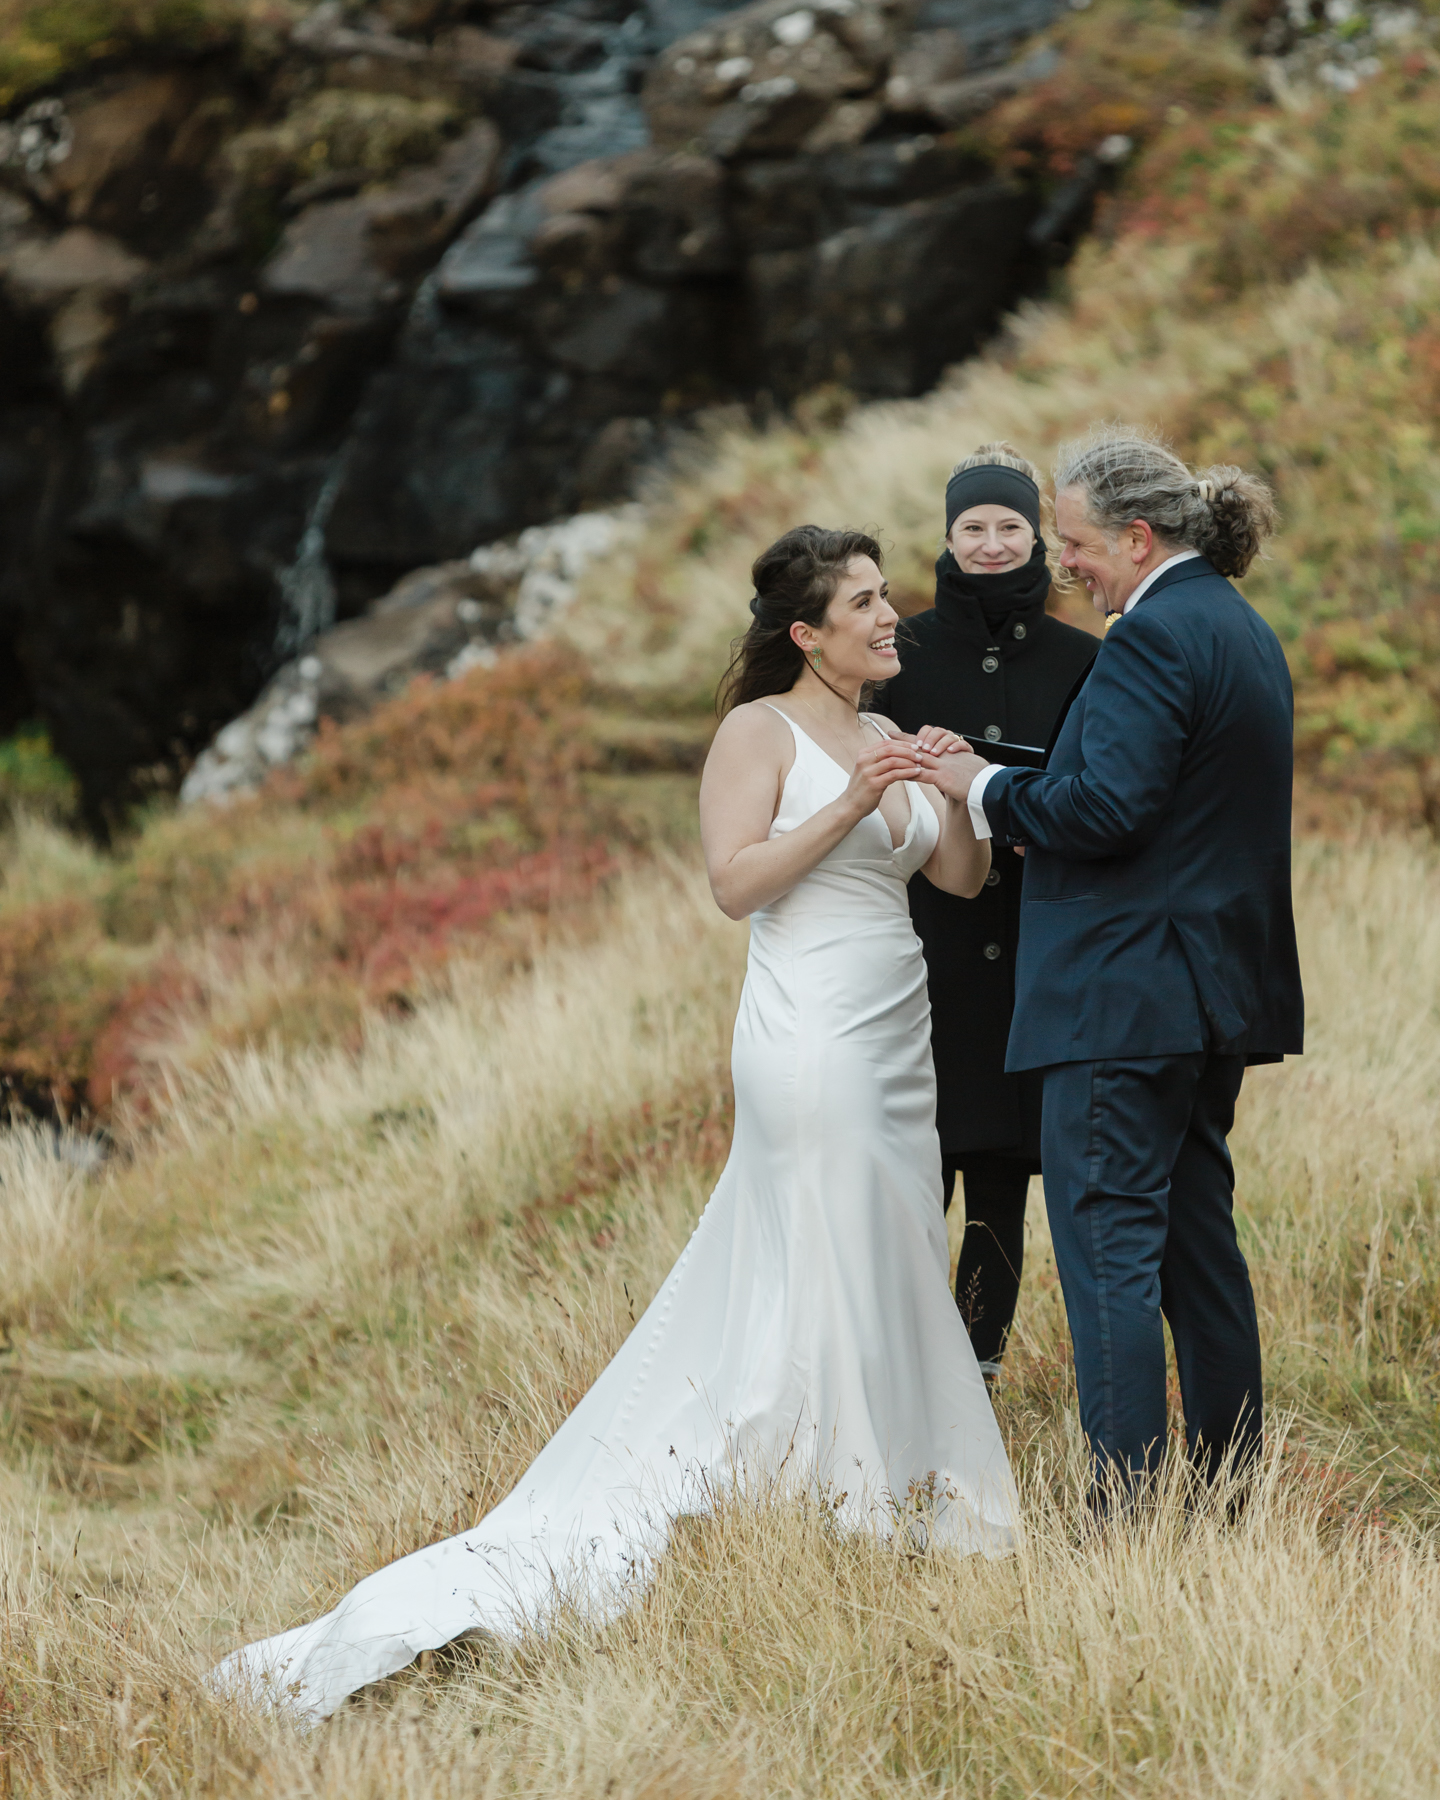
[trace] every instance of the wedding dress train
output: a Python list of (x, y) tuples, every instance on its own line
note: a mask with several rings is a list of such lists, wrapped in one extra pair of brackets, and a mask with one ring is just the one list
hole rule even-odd
[[(347, 1695), (470, 1631), (515, 1631), (563, 1593), (606, 1613), (633, 1599), (678, 1515), (698, 1511), (743, 1468), (829, 1489), (841, 1526), (890, 1532), (908, 1496), (929, 1496), (916, 1518), (931, 1541), (996, 1555), (1011, 1547), (1017, 1510), (1008, 1462), (981, 1376), (949, 1287), (925, 968), (906, 905), (905, 881), (934, 850), (939, 823), (925, 794), (908, 782), (909, 824), (898, 847), (877, 809), (787, 895), (752, 916), (748, 968), (733, 1039), (735, 1126), (731, 1156), (694, 1233), (665, 1283), (614, 1359), (505, 1499), (471, 1530), (413, 1553), (362, 1580), (330, 1614), (234, 1653), (215, 1673), (219, 1686), (268, 1693), (315, 1718), (331, 1713)], [(771, 837), (794, 828), (844, 791), (848, 774), (790, 720), (797, 750)]]

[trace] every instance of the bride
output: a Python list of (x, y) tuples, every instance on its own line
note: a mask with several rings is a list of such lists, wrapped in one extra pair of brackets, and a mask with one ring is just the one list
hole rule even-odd
[(685, 1251), (621, 1350), (508, 1496), (471, 1530), (413, 1553), (361, 1581), (330, 1614), (235, 1653), (215, 1672), (220, 1687), (269, 1695), (316, 1719), (426, 1651), (473, 1632), (513, 1632), (565, 1594), (604, 1616), (627, 1604), (666, 1545), (670, 1523), (749, 1471), (824, 1490), (840, 1524), (998, 1555), (1012, 1545), (1016, 1504), (1007, 1458), (969, 1340), (950, 1292), (924, 964), (906, 904), (906, 880), (918, 869), (945, 891), (973, 897), (988, 871), (989, 845), (973, 838), (967, 811), (921, 781), (917, 744), (942, 755), (962, 740), (928, 726), (911, 739), (858, 707), (866, 687), (899, 669), (879, 544), (861, 534), (803, 526), (786, 534), (755, 561), (751, 625), (726, 679), (728, 709), (706, 764), (699, 807), (711, 890), (729, 918), (751, 918), (748, 968), (734, 1034), (735, 1131), (729, 1161)]

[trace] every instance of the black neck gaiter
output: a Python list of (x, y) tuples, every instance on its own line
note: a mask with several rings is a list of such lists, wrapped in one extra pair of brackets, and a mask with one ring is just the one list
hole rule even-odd
[(1043, 539), (1037, 538), (1030, 560), (1021, 567), (995, 574), (967, 574), (961, 570), (948, 546), (936, 562), (936, 611), (956, 624), (973, 622), (978, 612), (991, 634), (998, 634), (1011, 617), (1043, 610), (1051, 582)]

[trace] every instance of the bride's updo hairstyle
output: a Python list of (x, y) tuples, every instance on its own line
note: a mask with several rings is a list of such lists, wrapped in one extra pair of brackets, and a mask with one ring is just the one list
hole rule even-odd
[(866, 556), (882, 567), (884, 554), (875, 538), (859, 531), (826, 529), (809, 523), (790, 530), (757, 557), (750, 571), (755, 591), (750, 603), (753, 622), (736, 648), (717, 695), (717, 710), (723, 713), (753, 700), (790, 691), (805, 665), (805, 657), (789, 633), (796, 622), (819, 629), (837, 589), (854, 558)]
[(1216, 465), (1194, 472), (1154, 433), (1123, 426), (1106, 426), (1082, 441), (1061, 445), (1053, 472), (1056, 496), (1071, 487), (1084, 495), (1089, 519), (1113, 546), (1120, 531), (1137, 519), (1145, 521), (1161, 542), (1199, 552), (1225, 577), (1243, 576), (1277, 525), (1277, 507), (1267, 483), (1234, 465)]

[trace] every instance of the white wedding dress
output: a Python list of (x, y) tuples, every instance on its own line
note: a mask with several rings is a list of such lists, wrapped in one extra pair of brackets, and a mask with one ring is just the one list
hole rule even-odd
[[(782, 899), (755, 913), (733, 1045), (735, 1124), (731, 1156), (695, 1231), (667, 1280), (617, 1355), (507, 1497), (471, 1530), (413, 1553), (361, 1581), (330, 1614), (235, 1653), (214, 1674), (221, 1688), (267, 1694), (315, 1718), (331, 1713), (352, 1692), (402, 1668), (420, 1653), (478, 1630), (504, 1634), (538, 1619), (561, 1593), (607, 1615), (634, 1599), (676, 1516), (705, 1510), (715, 1492), (750, 1474), (827, 1492), (841, 1526), (891, 1532), (901, 1510), (909, 1529), (936, 1543), (999, 1555), (1013, 1545), (1017, 1505), (1004, 1447), (949, 1284), (925, 968), (907, 908), (905, 882), (935, 848), (939, 820), (921, 789), (907, 782), (910, 822), (898, 848), (877, 809)], [(793, 829), (845, 790), (849, 776), (790, 720), (797, 750), (770, 836)]]

